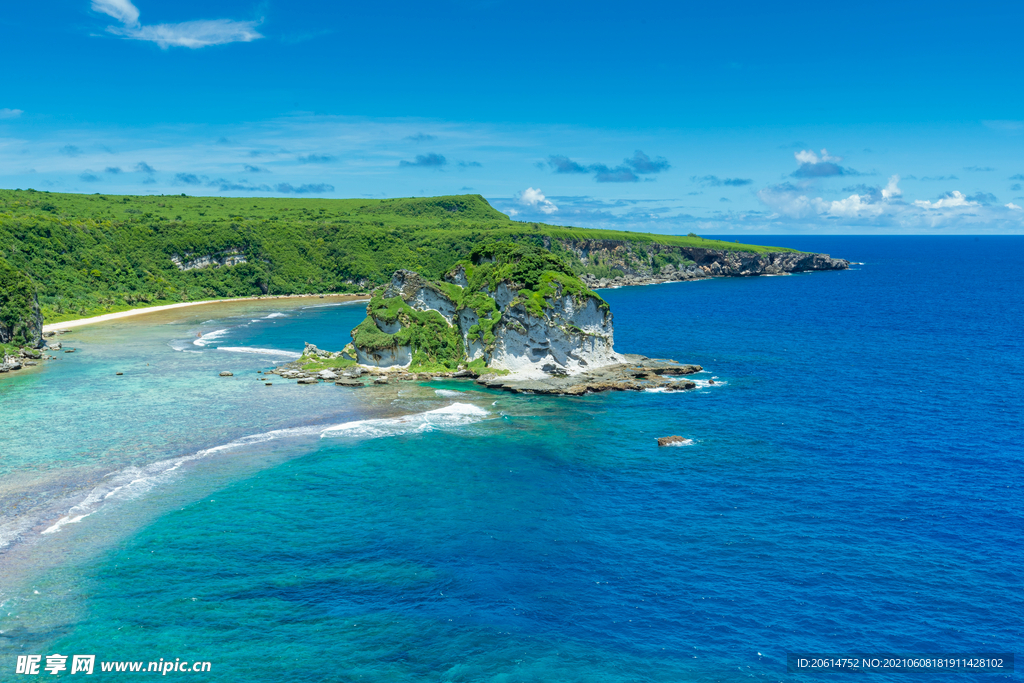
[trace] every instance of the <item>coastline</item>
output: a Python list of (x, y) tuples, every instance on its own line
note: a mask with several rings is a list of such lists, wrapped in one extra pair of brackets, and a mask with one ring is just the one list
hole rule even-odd
[(268, 295), (208, 300), (139, 308), (97, 316), (56, 323), (44, 324), (42, 329), (44, 333), (130, 317), (181, 308), (211, 304), (229, 303), (233, 302), (284, 299), (313, 298), (329, 298), (349, 301), (368, 300), (368, 296), (362, 293), (356, 294), (308, 294), (286, 295)]

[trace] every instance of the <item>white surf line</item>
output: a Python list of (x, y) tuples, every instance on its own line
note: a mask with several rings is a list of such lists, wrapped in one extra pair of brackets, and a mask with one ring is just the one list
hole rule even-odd
[[(56, 533), (69, 524), (77, 524), (102, 508), (111, 496), (116, 500), (129, 500), (145, 494), (156, 486), (164, 483), (185, 463), (202, 459), (214, 454), (284, 438), (319, 435), (320, 438), (345, 437), (360, 439), (371, 439), (455, 428), (475, 423), (488, 416), (489, 412), (475, 405), (456, 402), (445, 407), (423, 412), (387, 418), (373, 418), (338, 424), (329, 424), (284, 428), (242, 437), (220, 445), (200, 450), (192, 454), (163, 459), (146, 465), (130, 466), (108, 473), (103, 483), (93, 488), (88, 495), (40, 533), (45, 536)], [(0, 527), (0, 549), (23, 535), (35, 522), (19, 521), (20, 526), (10, 524)]]
[[(193, 302), (185, 302), (174, 304), (149, 307), (135, 309), (92, 317), (56, 323), (44, 324), (43, 332), (55, 331), (61, 329), (67, 329), (124, 318), (167, 310), (210, 304), (226, 303), (242, 301), (258, 301), (265, 300), (310, 298), (317, 295), (298, 295), (294, 296), (280, 296), (246, 297), (227, 299), (221, 299)], [(355, 297), (349, 301), (368, 301), (369, 297)], [(325, 294), (325, 297), (353, 296), (347, 295)]]
[(251, 347), (216, 347), (215, 350), (220, 351), (266, 355), (273, 355), (296, 359), (300, 358), (302, 354), (295, 352), (267, 348)]

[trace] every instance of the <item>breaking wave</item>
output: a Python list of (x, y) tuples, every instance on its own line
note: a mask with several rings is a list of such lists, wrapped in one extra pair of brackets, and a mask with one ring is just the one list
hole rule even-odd
[(477, 422), (488, 415), (488, 411), (471, 404), (455, 403), (447, 407), (410, 415), (393, 418), (375, 419), (355, 421), (327, 428), (321, 434), (321, 438), (336, 437), (378, 438), (413, 433), (421, 433), (457, 427)]
[(192, 343), (197, 346), (204, 347), (221, 337), (228, 332), (228, 329), (220, 329), (207, 333), (199, 338), (195, 339)]
[[(169, 480), (186, 463), (247, 446), (251, 446), (288, 437), (344, 437), (360, 439), (378, 438), (453, 428), (477, 422), (489, 415), (488, 411), (473, 405), (455, 403), (449, 406), (421, 413), (389, 418), (362, 420), (327, 426), (323, 425), (279, 429), (247, 436), (188, 455), (162, 460), (142, 466), (133, 466), (108, 474), (100, 485), (94, 487), (84, 499), (72, 507), (58, 520), (40, 533), (44, 535), (57, 533), (66, 525), (78, 523), (98, 510), (109, 501), (130, 500), (144, 494), (156, 486)], [(1, 548), (26, 531), (30, 523), (24, 523), (8, 529), (0, 528), (8, 538), (0, 539)]]
[(217, 347), (217, 351), (224, 351), (240, 353), (246, 353), (278, 356), (298, 359), (302, 354), (295, 352), (282, 350), (254, 347)]

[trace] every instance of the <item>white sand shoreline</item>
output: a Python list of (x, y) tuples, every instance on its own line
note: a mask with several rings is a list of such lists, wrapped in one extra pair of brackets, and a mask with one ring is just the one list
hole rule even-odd
[(80, 319), (56, 323), (44, 324), (43, 329), (44, 333), (130, 317), (174, 309), (210, 304), (229, 303), (233, 302), (309, 298), (323, 298), (342, 299), (346, 301), (369, 300), (368, 294), (303, 294), (301, 295), (278, 295), (245, 297), (188, 302), (157, 306), (145, 307)]

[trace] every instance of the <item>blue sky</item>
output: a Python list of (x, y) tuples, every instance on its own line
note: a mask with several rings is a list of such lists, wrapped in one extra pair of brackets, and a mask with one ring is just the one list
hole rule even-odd
[(58, 0), (46, 3), (8, 3), (0, 20), (3, 86), (0, 90), (0, 186), (92, 193), (370, 197), (478, 193), (519, 220), (673, 233), (1024, 233), (1024, 91), (1021, 86), (1023, 6), (1018, 3), (685, 3), (575, 3), (439, 0), (430, 3), (244, 2), (233, 0)]

